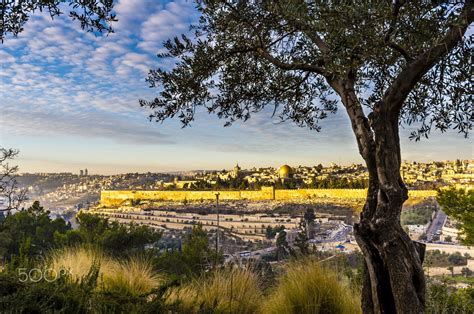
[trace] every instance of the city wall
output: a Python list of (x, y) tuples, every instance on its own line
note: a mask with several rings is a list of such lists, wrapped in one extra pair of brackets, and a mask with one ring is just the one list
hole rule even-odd
[[(216, 192), (221, 200), (253, 200), (257, 201), (264, 200), (283, 200), (310, 199), (324, 198), (339, 199), (365, 199), (367, 191), (366, 189), (295, 189), (291, 190), (275, 189), (272, 187), (263, 187), (258, 191), (250, 191), (246, 190), (238, 191), (230, 191), (226, 190), (216, 191), (162, 191), (140, 190), (136, 191), (126, 190), (118, 191), (106, 190), (101, 192), (101, 198), (100, 203), (104, 206), (116, 206), (124, 204), (128, 201), (136, 200), (151, 201), (189, 201), (212, 200), (216, 200)], [(409, 192), (409, 198), (424, 198), (436, 196), (436, 191), (432, 190), (413, 190)]]

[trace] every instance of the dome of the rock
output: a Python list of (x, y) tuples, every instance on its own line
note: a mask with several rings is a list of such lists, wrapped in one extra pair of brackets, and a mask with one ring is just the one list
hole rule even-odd
[(280, 178), (287, 178), (291, 177), (291, 176), (293, 172), (291, 167), (285, 164), (279, 168), (279, 174)]

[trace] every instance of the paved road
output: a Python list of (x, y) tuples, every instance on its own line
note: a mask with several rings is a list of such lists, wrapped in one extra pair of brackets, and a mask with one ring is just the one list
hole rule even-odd
[(427, 233), (428, 241), (432, 240), (432, 234), (436, 234), (437, 231), (441, 230), (445, 220), (447, 216), (440, 208), (437, 212), (435, 217), (429, 227), (427, 231)]

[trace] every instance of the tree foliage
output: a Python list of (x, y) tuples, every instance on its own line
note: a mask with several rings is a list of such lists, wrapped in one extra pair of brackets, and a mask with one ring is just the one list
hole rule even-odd
[(134, 223), (124, 224), (94, 215), (82, 212), (76, 216), (79, 223), (79, 228), (68, 233), (65, 240), (67, 244), (83, 243), (95, 245), (116, 256), (122, 256), (144, 251), (146, 245), (150, 245), (155, 243), (160, 240), (162, 233), (146, 225), (139, 225)]
[[(160, 95), (151, 101), (141, 100), (141, 105), (154, 110), (150, 118), (160, 122), (176, 115), (184, 125), (190, 124), (198, 107), (205, 107), (208, 112), (226, 120), (226, 126), (237, 120), (248, 120), (253, 113), (261, 111), (265, 106), (272, 106), (277, 117), (282, 120), (292, 120), (299, 125), (320, 131), (319, 121), (337, 110), (333, 82), (335, 78), (349, 75), (355, 83), (353, 87), (361, 103), (372, 110), (380, 99), (400, 91), (393, 88), (404, 80), (409, 81), (401, 110), (401, 121), (419, 126), (411, 137), (418, 139), (422, 136), (427, 136), (433, 127), (444, 131), (451, 126), (466, 135), (472, 128), (474, 115), (472, 105), (472, 86), (469, 81), (472, 48), (472, 35), (460, 40), (472, 19), (472, 9), (470, 4), (463, 5), (463, 1), (394, 1), (400, 5), (394, 8), (390, 1), (363, 1), (356, 4), (346, 1), (327, 2), (323, 1), (198, 1), (198, 7), (202, 15), (193, 37), (176, 37), (165, 42), (166, 53), (159, 54), (159, 58), (176, 58), (177, 64), (170, 72), (163, 69), (151, 70), (148, 79), (151, 87), (161, 87)], [(431, 59), (440, 54), (444, 55), (438, 59)]]
[(282, 225), (273, 227), (269, 225), (270, 226), (267, 226), (265, 234), (267, 239), (274, 239), (277, 234), (282, 231), (284, 231), (285, 227)]
[(437, 284), (433, 284), (429, 287), (427, 299), (427, 313), (472, 313), (474, 310), (474, 288), (470, 287), (465, 289), (459, 289), (455, 290), (445, 285)]
[(64, 1), (56, 0), (33, 0), (23, 1), (5, 0), (0, 3), (0, 39), (1, 43), (10, 34), (15, 37), (22, 32), (31, 15), (37, 12), (47, 12), (52, 19), (63, 14), (66, 11), (71, 19), (79, 21), (81, 28), (89, 32), (96, 32), (100, 33), (105, 32), (109, 33), (113, 31), (111, 23), (117, 20), (113, 12), (114, 0), (68, 0)]
[(0, 223), (0, 255), (2, 259), (8, 261), (13, 258), (32, 259), (42, 255), (48, 250), (57, 247), (61, 245), (60, 235), (65, 233), (72, 229), (62, 218), (51, 219), (48, 212), (36, 201), (28, 208), (7, 216), (4, 221)]
[(460, 223), (461, 231), (464, 237), (461, 241), (467, 245), (474, 245), (474, 190), (468, 190), (452, 188), (445, 190), (440, 190), (438, 193), (437, 200), (447, 215), (455, 219)]
[(35, 201), (31, 207), (9, 215), (0, 224), (0, 257), (6, 261), (14, 261), (14, 266), (23, 261), (43, 256), (45, 252), (51, 249), (66, 245), (90, 245), (97, 246), (114, 256), (123, 256), (144, 251), (145, 246), (157, 242), (161, 237), (162, 233), (147, 226), (142, 226), (134, 224), (122, 224), (90, 214), (82, 213), (78, 215), (79, 227), (74, 230), (61, 218), (50, 219), (50, 212), (41, 207), (38, 201)]
[(215, 251), (209, 244), (208, 236), (200, 223), (196, 226), (194, 226), (192, 230), (185, 238), (182, 250), (177, 251), (165, 252), (156, 259), (156, 264), (158, 269), (163, 270), (175, 276), (195, 277), (197, 276), (217, 263), (222, 261), (223, 257), (220, 253)]

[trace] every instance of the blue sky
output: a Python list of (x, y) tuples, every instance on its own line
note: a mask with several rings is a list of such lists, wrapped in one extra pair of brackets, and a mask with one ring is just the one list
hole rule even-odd
[[(149, 112), (138, 105), (138, 98), (152, 98), (158, 90), (149, 89), (145, 79), (149, 68), (172, 66), (160, 62), (155, 56), (162, 48), (162, 42), (168, 38), (188, 31), (189, 25), (197, 20), (198, 14), (191, 1), (121, 0), (115, 8), (119, 21), (113, 25), (115, 33), (108, 36), (96, 36), (82, 31), (77, 24), (66, 17), (52, 19), (46, 15), (34, 15), (18, 38), (7, 39), (0, 47), (0, 146), (18, 148), (21, 154), (17, 162), (23, 172), (75, 172), (87, 167), (90, 173), (112, 173), (230, 168), (237, 162), (244, 167), (263, 166), (328, 164), (332, 162), (344, 164), (361, 163), (347, 117), (340, 111), (323, 122), (321, 133), (299, 128), (289, 123), (278, 124), (271, 120), (271, 112), (262, 112), (243, 124), (235, 124), (229, 128), (223, 128), (224, 121), (200, 112), (191, 128), (182, 129), (178, 121), (171, 120), (162, 124), (152, 123), (147, 120)], [(415, 143), (408, 140), (409, 130), (402, 130), (402, 154), (404, 159), (424, 161), (463, 158), (473, 158), (473, 142), (452, 131), (445, 134), (434, 133), (430, 139)]]

